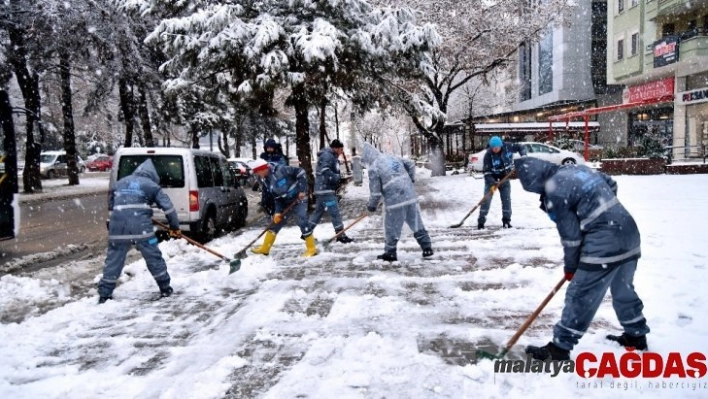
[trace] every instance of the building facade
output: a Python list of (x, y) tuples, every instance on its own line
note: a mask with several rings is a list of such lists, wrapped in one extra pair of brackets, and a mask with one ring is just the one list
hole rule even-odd
[(708, 141), (708, 0), (609, 0), (608, 5), (608, 28), (607, 77), (608, 83), (624, 85), (623, 103), (642, 101), (649, 104), (623, 111), (618, 118), (624, 125), (623, 139), (629, 147), (637, 146), (640, 140), (648, 134), (658, 139), (664, 146), (671, 147), (674, 159), (688, 159), (701, 156)]
[[(518, 85), (518, 100), (494, 110), (488, 115), (473, 118), (467, 123), (472, 135), (471, 140), (477, 148), (484, 145), (487, 137), (494, 134), (499, 134), (516, 139), (540, 139), (548, 134), (549, 128), (548, 117), (569, 112), (573, 112), (621, 101), (621, 91), (615, 86), (608, 86), (606, 78), (607, 28), (607, 0), (578, 2), (568, 21), (547, 31), (538, 43), (522, 43), (517, 52), (517, 65), (511, 77)], [(611, 115), (600, 115), (592, 117), (590, 143), (604, 144), (615, 141), (617, 128), (616, 118)], [(575, 138), (581, 138), (585, 126), (581, 123), (570, 123), (559, 128), (554, 123), (554, 131), (563, 132)]]

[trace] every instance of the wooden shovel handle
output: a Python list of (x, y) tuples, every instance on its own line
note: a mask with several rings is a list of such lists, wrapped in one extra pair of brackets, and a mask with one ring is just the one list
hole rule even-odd
[(368, 213), (364, 213), (360, 216), (353, 222), (348, 226), (339, 232), (334, 236), (328, 240), (327, 241), (327, 242), (331, 242), (333, 241), (357, 223), (362, 220), (368, 216)]
[(530, 315), (524, 323), (519, 329), (514, 336), (510, 339), (505, 348), (505, 351), (509, 351), (513, 345), (515, 345), (518, 340), (538, 316), (555, 294), (561, 289), (566, 280), (564, 276), (556, 285), (534, 312)]
[[(180, 237), (184, 239), (189, 242), (189, 243), (198, 247), (226, 261), (230, 261), (231, 260), (222, 255), (194, 240), (182, 234)], [(170, 231), (170, 227), (161, 222), (154, 219), (152, 219), (153, 223), (154, 223), (163, 228)]]

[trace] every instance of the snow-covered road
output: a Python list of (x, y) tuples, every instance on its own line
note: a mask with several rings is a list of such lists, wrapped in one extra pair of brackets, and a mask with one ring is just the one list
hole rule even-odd
[[(491, 360), (470, 364), (474, 348), (495, 350), (506, 342), (562, 276), (562, 252), (554, 225), (538, 208), (538, 197), (523, 191), (517, 181), (512, 181), (513, 229), (501, 230), (500, 200), (495, 197), (488, 220), (489, 230), (475, 231), (476, 213), (463, 228), (449, 229), (481, 198), (483, 182), (464, 175), (430, 178), (421, 170), (418, 186), (424, 218), (437, 252), (434, 260), (424, 261), (410, 231), (405, 231), (399, 250), (400, 267), (392, 267), (374, 260), (384, 247), (380, 216), (369, 217), (350, 230), (355, 244), (335, 244), (312, 260), (298, 257), (304, 249), (297, 226), (283, 229), (269, 257), (249, 256), (238, 273), (228, 276), (228, 265), (181, 240), (161, 243), (177, 295), (154, 302), (157, 291), (142, 259), (127, 266), (114, 300), (98, 307), (94, 291), (84, 289), (101, 277), (100, 261), (64, 265), (68, 274), (83, 281), (70, 281), (55, 273), (2, 277), (0, 284), (0, 344), (0, 398), (297, 398), (417, 398), (538, 397), (550, 395), (582, 397), (707, 397), (708, 388), (651, 389), (650, 380), (638, 379), (639, 386), (625, 390), (609, 389), (610, 377), (603, 388), (579, 388), (584, 380), (575, 375), (494, 374)], [(643, 241), (643, 254), (635, 280), (651, 328), (650, 347), (658, 353), (708, 351), (708, 322), (701, 315), (706, 305), (708, 254), (708, 175), (618, 177), (620, 199), (638, 221)], [(608, 298), (576, 351), (624, 352), (603, 339), (606, 333), (620, 331)], [(562, 308), (563, 288), (513, 350), (518, 354), (526, 344), (545, 344)], [(209, 246), (231, 256), (260, 232), (255, 229), (214, 240)], [(362, 209), (369, 189), (350, 186), (342, 203), (350, 220)], [(334, 235), (327, 218), (314, 233), (320, 240)], [(12, 310), (15, 318), (2, 317)], [(708, 378), (690, 381), (706, 383)]]

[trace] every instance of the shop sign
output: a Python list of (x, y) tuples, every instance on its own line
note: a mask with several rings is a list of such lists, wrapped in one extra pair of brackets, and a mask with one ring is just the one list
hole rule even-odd
[(699, 89), (680, 93), (678, 93), (676, 98), (678, 103), (683, 105), (699, 103), (708, 102), (708, 88)]
[(674, 63), (678, 61), (679, 57), (679, 36), (667, 36), (653, 43), (653, 53), (654, 57), (653, 64), (654, 68), (662, 67)]
[(673, 95), (674, 93), (674, 76), (655, 81), (649, 82), (641, 85), (633, 86), (627, 88), (626, 95), (622, 95), (625, 102), (634, 102), (651, 100)]

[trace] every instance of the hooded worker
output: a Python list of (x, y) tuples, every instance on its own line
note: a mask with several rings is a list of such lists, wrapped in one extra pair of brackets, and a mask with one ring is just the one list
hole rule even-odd
[(367, 208), (369, 212), (375, 212), (379, 203), (383, 197), (384, 207), (385, 251), (376, 258), (391, 262), (397, 261), (397, 246), (404, 221), (409, 226), (423, 251), (423, 257), (429, 257), (433, 255), (431, 241), (422, 221), (418, 204), (417, 194), (413, 186), (415, 179), (415, 166), (412, 161), (394, 155), (382, 154), (375, 148), (368, 143), (364, 143), (362, 161), (367, 166), (370, 192), (370, 197)]
[(176, 210), (169, 198), (162, 190), (159, 184), (160, 180), (152, 161), (148, 158), (130, 175), (118, 180), (108, 194), (108, 208), (111, 213), (108, 229), (108, 250), (102, 277), (98, 284), (99, 304), (112, 299), (112, 295), (122, 271), (127, 253), (134, 244), (145, 259), (147, 267), (158, 285), (162, 296), (169, 296), (173, 293), (166, 264), (158, 247), (158, 240), (155, 235), (152, 220), (153, 212), (151, 206), (154, 202), (163, 211), (169, 223), (171, 237), (177, 238), (181, 236)]
[(633, 280), (640, 254), (640, 235), (635, 221), (617, 198), (617, 184), (611, 177), (582, 165), (572, 165), (560, 166), (534, 157), (524, 157), (515, 161), (516, 172), (524, 189), (541, 195), (541, 207), (556, 224), (564, 251), (564, 271), (566, 280), (570, 281), (561, 318), (553, 329), (553, 341), (542, 347), (530, 346), (525, 351), (540, 360), (568, 360), (570, 352), (587, 330), (608, 289), (611, 293), (613, 307), (624, 332), (621, 336), (608, 335), (607, 339), (638, 350), (647, 350), (646, 334), (650, 331), (642, 312), (643, 304), (634, 289)]
[[(256, 175), (260, 177), (263, 190), (274, 198), (274, 214), (272, 218), (273, 226), (267, 231), (262, 245), (250, 250), (257, 254), (268, 255), (278, 232), (287, 222), (291, 214), (295, 214), (297, 218), (297, 223), (301, 231), (301, 238), (305, 240), (306, 252), (301, 256), (308, 257), (317, 255), (315, 240), (307, 219), (308, 193), (308, 186), (305, 172), (302, 168), (273, 164), (261, 159), (250, 162), (249, 166)], [(291, 210), (287, 212), (291, 205)]]

